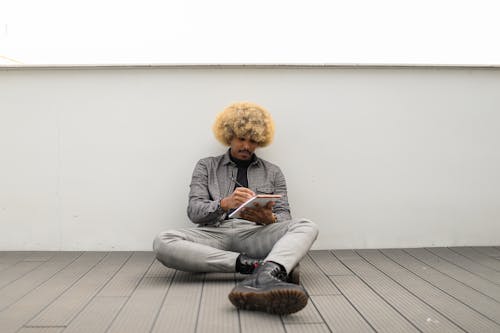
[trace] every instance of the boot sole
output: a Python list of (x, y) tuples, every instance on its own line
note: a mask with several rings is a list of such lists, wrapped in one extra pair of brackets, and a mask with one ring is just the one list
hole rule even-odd
[(308, 297), (304, 291), (297, 289), (281, 288), (277, 288), (266, 291), (256, 291), (249, 288), (237, 286), (231, 292), (228, 297), (232, 304), (237, 308), (246, 310), (267, 312), (273, 314), (284, 315), (294, 313), (299, 311), (307, 305)]

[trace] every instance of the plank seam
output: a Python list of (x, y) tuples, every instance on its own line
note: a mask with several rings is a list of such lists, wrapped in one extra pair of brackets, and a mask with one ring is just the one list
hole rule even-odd
[[(417, 331), (422, 332), (413, 322), (402, 313), (392, 304), (382, 295), (378, 292), (371, 286), (360, 276), (358, 275), (353, 271), (354, 276), (358, 278), (358, 279), (384, 302), (397, 313), (412, 326), (417, 330)], [(354, 251), (361, 259), (367, 261), (356, 251)], [(370, 264), (371, 265), (372, 264), (368, 262), (368, 264)]]
[[(108, 279), (108, 281), (102, 285), (85, 305), (72, 317), (68, 323), (68, 327), (70, 325), (72, 321), (76, 318), (86, 309), (89, 304), (93, 302), (96, 298), (97, 297), (102, 297), (104, 296), (99, 296), (99, 294), (106, 286), (118, 273), (123, 267), (130, 259), (132, 256), (133, 252), (131, 252), (129, 256), (127, 258), (113, 274)], [(109, 297), (117, 297), (115, 296), (106, 296)]]
[[(206, 274), (204, 274), (202, 285), (199, 298), (198, 311), (197, 310), (196, 321), (194, 331), (196, 333), (198, 329), (199, 317), (201, 310), (202, 301), (203, 293), (205, 287), (206, 279)], [(241, 324), (239, 319), (239, 321), (238, 320), (240, 326)], [(239, 315), (239, 310), (238, 312), (238, 317)]]
[[(46, 262), (40, 262), (39, 265), (35, 266), (30, 270), (26, 272), (22, 275), (18, 277), (10, 282), (1, 287), (0, 286), (0, 290), (8, 286), (13, 283), (22, 278), (33, 271), (34, 270), (43, 265)], [(29, 262), (27, 261), (21, 261), (24, 262)]]
[[(462, 331), (467, 332), (467, 330), (461, 326), (452, 319), (447, 316), (440, 311), (436, 308), (419, 297), (414, 293), (400, 283), (371, 263), (362, 256), (360, 254), (360, 257), (364, 260), (370, 265), (390, 279), (395, 283), (419, 300), (421, 302), (438, 313), (442, 316), (448, 320), (453, 324), (462, 330)], [(404, 269), (408, 271), (405, 267)], [(411, 271), (410, 273), (414, 275)]]
[[(462, 301), (451, 294), (450, 294), (433, 283), (425, 278), (420, 276), (415, 273), (411, 272), (418, 277), (444, 293), (449, 296), (453, 298), (467, 307), (486, 318), (498, 324), (500, 324), (493, 319), (488, 317), (484, 314), (477, 310), (471, 306), (463, 302)], [(382, 254), (400, 266), (405, 267), (397, 262), (393, 260), (382, 252)], [(467, 287), (469, 286), (465, 285), (463, 286)]]
[[(311, 304), (313, 305), (320, 317), (323, 322), (326, 326), (330, 332), (333, 332), (326, 322), (324, 317), (323, 316), (323, 315), (319, 310), (317, 306), (314, 302), (310, 296), (309, 297), (310, 301), (311, 299)], [(317, 265), (317, 264), (310, 255), (310, 253), (307, 254), (307, 255), (311, 260), (313, 263)], [(288, 325), (289, 324), (284, 324), (285, 332), (286, 330), (286, 325)], [(322, 272), (324, 273), (323, 270)], [(330, 280), (329, 278), (328, 280)]]
[(150, 327), (149, 332), (152, 332), (158, 319), (158, 317), (162, 308), (164, 304), (173, 282), (176, 274), (177, 274), (178, 270), (174, 270), (176, 271), (174, 272), (169, 280), (167, 289), (164, 294), (163, 298), (156, 312), (156, 314), (154, 318)]
[[(500, 283), (493, 281), (490, 280), (480, 275), (473, 271), (471, 271), (467, 268), (459, 265), (431, 251), (426, 248), (424, 249), (426, 250), (451, 264), (469, 272), (469, 273), (473, 274), (478, 277), (484, 280), (497, 285), (500, 285)], [(464, 256), (459, 254), (461, 256), (465, 258), (466, 259), (470, 260), (470, 259)], [(455, 253), (455, 252), (448, 248), (445, 249), (448, 249)]]
[(123, 309), (128, 303), (132, 297), (132, 296), (140, 283), (141, 283), (147, 273), (148, 272), (155, 261), (153, 260), (145, 270), (141, 277), (137, 282), (133, 290), (130, 294), (129, 296), (123, 296), (127, 298), (127, 299), (116, 313), (113, 319), (111, 320), (106, 329), (105, 332), (109, 332), (109, 330), (112, 326), (116, 319), (120, 314)]
[[(452, 276), (447, 274), (447, 273), (440, 270), (439, 267), (435, 267), (426, 263), (418, 258), (414, 256), (410, 253), (403, 249), (404, 252), (406, 253), (410, 256), (421, 262), (422, 262), (422, 264), (430, 267), (434, 269), (444, 275), (456, 281), (461, 284), (470, 288), (487, 297), (498, 303), (500, 303), (499, 301), (486, 294), (479, 290), (457, 279)], [(431, 252), (430, 253), (430, 254), (439, 258), (440, 258)], [(464, 269), (460, 267), (455, 265), (453, 265), (461, 269)], [(477, 277), (479, 276), (475, 275), (473, 275)], [(470, 273), (469, 271), (465, 270), (466, 271)]]
[[(485, 265), (480, 261), (478, 261), (475, 259), (466, 255), (460, 253), (451, 248), (448, 249), (450, 250), (458, 255), (460, 255), (464, 257), (485, 268), (486, 269), (492, 270), (497, 273), (499, 273), (499, 271), (489, 266)], [(483, 253), (474, 249), (474, 248), (469, 247), (464, 249), (468, 249), (471, 251), (476, 253), (476, 254), (490, 258), (492, 258)]]
[[(332, 284), (336, 287), (344, 298), (359, 315), (361, 316), (374, 332), (378, 332), (377, 331), (367, 319), (350, 300), (346, 296), (342, 291), (335, 283), (335, 282), (328, 278)], [(336, 258), (340, 260), (338, 257), (337, 257), (332, 253)]]
[(42, 281), (37, 285), (28, 291), (18, 299), (4, 308), (0, 308), (0, 312), (10, 307), (20, 301), (25, 297), (37, 289), (44, 284), (51, 280), (52, 278), (72, 264), (82, 256), (83, 256), (84, 252), (81, 253), (81, 254), (65, 265), (48, 277), (43, 281)]
[(66, 288), (56, 297), (46, 305), (32, 317), (27, 321), (27, 323), (34, 319), (35, 318), (46, 309), (63, 295), (77, 283), (93, 269), (109, 255), (110, 254), (109, 252), (105, 255), (93, 265), (83, 274), (70, 285)]

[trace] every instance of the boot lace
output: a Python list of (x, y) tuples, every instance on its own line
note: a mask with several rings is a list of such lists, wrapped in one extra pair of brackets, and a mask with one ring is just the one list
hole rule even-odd
[(276, 279), (281, 281), (285, 281), (287, 274), (284, 272), (278, 267), (274, 268), (271, 275)]

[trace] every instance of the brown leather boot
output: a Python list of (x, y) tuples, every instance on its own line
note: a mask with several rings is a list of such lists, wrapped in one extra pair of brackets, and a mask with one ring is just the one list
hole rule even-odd
[(262, 311), (274, 314), (290, 314), (301, 310), (306, 306), (308, 299), (307, 293), (302, 286), (286, 282), (287, 275), (278, 264), (271, 262), (266, 262), (257, 268), (253, 274), (235, 286), (228, 296), (232, 304), (240, 309)]

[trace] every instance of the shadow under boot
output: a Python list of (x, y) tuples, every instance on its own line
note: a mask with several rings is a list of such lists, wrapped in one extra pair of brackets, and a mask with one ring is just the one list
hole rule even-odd
[(297, 264), (291, 271), (287, 277), (286, 282), (292, 283), (298, 285), (300, 284), (300, 264)]

